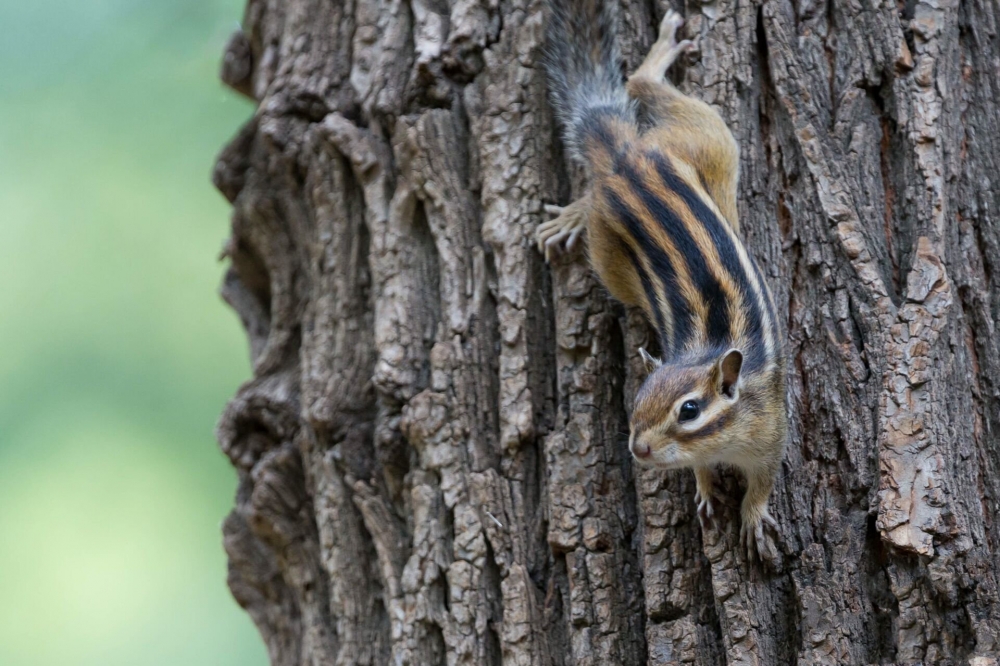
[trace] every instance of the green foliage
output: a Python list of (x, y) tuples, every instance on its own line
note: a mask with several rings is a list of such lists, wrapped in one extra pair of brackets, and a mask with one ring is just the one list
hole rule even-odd
[(250, 373), (245, 340), (237, 320), (216, 295), (223, 268), (215, 259), (227, 234), (228, 204), (211, 187), (209, 176), (214, 156), (253, 109), (218, 82), (216, 72), (224, 43), (241, 16), (243, 0), (0, 0), (0, 251), (0, 653), (3, 666), (49, 665), (264, 664), (266, 654), (252, 623), (229, 596), (219, 525), (232, 502), (236, 479), (213, 439), (212, 428), (228, 397)]

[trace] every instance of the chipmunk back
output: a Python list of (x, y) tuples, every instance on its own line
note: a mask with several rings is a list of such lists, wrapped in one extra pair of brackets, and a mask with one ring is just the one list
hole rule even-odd
[(559, 216), (539, 227), (539, 245), (546, 253), (575, 244), (586, 229), (591, 263), (605, 286), (619, 300), (642, 309), (658, 333), (663, 361), (643, 353), (651, 372), (638, 393), (630, 421), (630, 447), (638, 463), (666, 468), (693, 467), (697, 478), (699, 514), (706, 521), (712, 518), (712, 466), (719, 463), (740, 467), (749, 482), (742, 506), (743, 538), (749, 553), (776, 558), (775, 547), (764, 526), (777, 527), (766, 507), (787, 436), (784, 345), (771, 295), (759, 268), (739, 238), (736, 199), (739, 149), (724, 122), (711, 107), (678, 91), (665, 77), (667, 68), (693, 44), (675, 39), (683, 20), (669, 11), (660, 25), (660, 35), (644, 62), (624, 83), (615, 36), (618, 4), (586, 0), (574, 8), (568, 0), (550, 0), (547, 60), (550, 94), (570, 155), (587, 168), (591, 184), (585, 195), (565, 208), (548, 207)]

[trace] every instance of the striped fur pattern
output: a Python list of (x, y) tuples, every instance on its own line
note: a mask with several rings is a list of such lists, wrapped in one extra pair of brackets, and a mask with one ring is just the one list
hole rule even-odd
[[(735, 204), (739, 153), (729, 130), (712, 107), (680, 93), (663, 77), (667, 68), (689, 43), (676, 41), (675, 34), (683, 22), (674, 12), (664, 17), (659, 40), (626, 85), (617, 71), (618, 52), (613, 42), (616, 3), (587, 0), (573, 8), (571, 0), (550, 0), (548, 71), (552, 98), (572, 155), (588, 167), (591, 184), (587, 195), (539, 230), (539, 244), (546, 249), (585, 225), (591, 262), (606, 287), (618, 300), (642, 308), (657, 331), (664, 360), (651, 359), (652, 371), (639, 392), (631, 418), (630, 447), (638, 462), (666, 468), (695, 467), (702, 518), (712, 518), (710, 466), (720, 463), (738, 466), (747, 476), (748, 488), (743, 505), (743, 538), (749, 552), (774, 557), (774, 547), (763, 527), (774, 524), (767, 511), (767, 503), (787, 433), (783, 342), (773, 300), (760, 270), (739, 238)], [(651, 127), (639, 127), (636, 108), (652, 121)]]
[(635, 258), (633, 283), (639, 283), (638, 302), (657, 329), (665, 358), (688, 362), (738, 347), (746, 357), (745, 371), (754, 372), (780, 361), (781, 342), (770, 294), (754, 260), (698, 182), (693, 171), (656, 146), (643, 146), (639, 140), (603, 136), (588, 138), (589, 153), (595, 165), (609, 164), (609, 170), (596, 173), (592, 199), (610, 233), (626, 244), (626, 254)]

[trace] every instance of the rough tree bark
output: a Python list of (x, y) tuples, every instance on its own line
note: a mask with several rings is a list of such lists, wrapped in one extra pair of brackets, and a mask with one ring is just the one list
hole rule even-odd
[[(1000, 14), (996, 0), (915, 1), (714, 0), (681, 8), (701, 46), (676, 73), (681, 87), (718, 107), (742, 146), (740, 215), (749, 246), (765, 268), (789, 335), (792, 433), (771, 507), (780, 524), (782, 563), (773, 571), (749, 565), (737, 552), (739, 477), (723, 473), (728, 505), (717, 528), (702, 531), (695, 516), (693, 473), (637, 470), (627, 453), (627, 410), (643, 371), (635, 350), (652, 339), (640, 315), (612, 302), (578, 254), (546, 266), (532, 243), (544, 203), (564, 203), (583, 186), (581, 174), (566, 170), (538, 65), (544, 20), (541, 0), (249, 0), (244, 25), (227, 46), (222, 79), (258, 102), (257, 112), (219, 157), (213, 180), (233, 205), (230, 268), (221, 291), (246, 325), (255, 372), (224, 411), (217, 433), (240, 478), (235, 508), (224, 524), (231, 592), (254, 618), (274, 664), (452, 665), (995, 663), (1000, 649), (1000, 449), (1000, 352), (995, 327), (1000, 308)], [(666, 5), (623, 0), (622, 41), (631, 67), (642, 58)]]

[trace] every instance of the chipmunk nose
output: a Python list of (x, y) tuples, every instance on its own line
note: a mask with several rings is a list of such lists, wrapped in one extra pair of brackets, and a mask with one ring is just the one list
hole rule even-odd
[(643, 459), (648, 458), (651, 454), (651, 449), (648, 444), (642, 442), (637, 439), (633, 439), (630, 443), (630, 449), (632, 453), (636, 458)]

